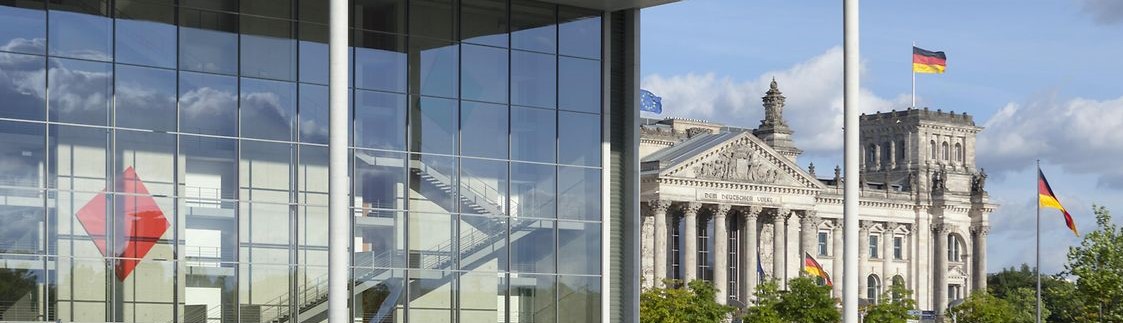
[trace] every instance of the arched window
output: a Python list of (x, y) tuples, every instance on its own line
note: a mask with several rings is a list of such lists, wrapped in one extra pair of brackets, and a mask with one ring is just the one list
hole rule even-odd
[(943, 142), (941, 146), (942, 155), (943, 160), (949, 160), (950, 158), (949, 154), (950, 156), (949, 146), (947, 142)]
[(880, 287), (880, 282), (878, 278), (875, 274), (872, 274), (867, 277), (867, 299), (872, 303), (877, 303), (879, 297)]
[(884, 142), (882, 145), (882, 150), (883, 152), (881, 157), (882, 160), (881, 165), (886, 168), (890, 166), (893, 159), (894, 154), (895, 154), (893, 145), (889, 142)]
[[(894, 286), (905, 287), (905, 281), (902, 276), (898, 275), (897, 275), (893, 277), (892, 281), (892, 285)], [(897, 293), (893, 293), (892, 292), (891, 297), (896, 301), (900, 300), (903, 296), (904, 295), (900, 295)]]
[(959, 239), (953, 234), (949, 234), (947, 238), (948, 244), (948, 261), (957, 262), (961, 261), (961, 256), (960, 249), (961, 245)]
[(877, 163), (877, 152), (878, 148), (875, 144), (870, 144), (867, 149), (867, 153), (866, 162), (867, 167), (875, 167)]
[(898, 163), (902, 163), (906, 162), (905, 140), (902, 140), (897, 143), (897, 161)]
[(930, 154), (929, 158), (932, 159), (936, 159), (938, 158), (937, 149), (937, 145), (935, 141), (934, 140), (930, 142)]
[(960, 143), (956, 143), (955, 146), (955, 160), (959, 162), (964, 162), (964, 156), (962, 147)]

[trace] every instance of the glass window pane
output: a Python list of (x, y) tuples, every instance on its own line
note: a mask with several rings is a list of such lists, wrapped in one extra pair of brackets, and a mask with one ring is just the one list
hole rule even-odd
[(0, 77), (0, 101), (5, 103), (0, 109), (0, 117), (43, 121), (46, 116), (46, 85), (41, 79), (45, 72), (46, 59), (41, 56), (1, 53), (0, 55)]
[(227, 74), (235, 74), (238, 70), (238, 16), (230, 14), (186, 9), (180, 8), (180, 27), (179, 65), (181, 69), (204, 72)]
[(461, 39), (464, 43), (469, 43), (502, 47), (508, 47), (508, 11), (506, 1), (498, 0), (462, 0), (460, 9)]
[(558, 167), (558, 218), (563, 219), (597, 221), (601, 220), (601, 170), (597, 169), (570, 167)]
[[(328, 86), (301, 84), (299, 87), (299, 119), (298, 124), (300, 135), (300, 141), (307, 143), (327, 144), (329, 135), (328, 104)], [(355, 127), (359, 127), (358, 122)]]
[(268, 322), (291, 316), (290, 309), (290, 292), (292, 276), (289, 266), (276, 265), (241, 264), (239, 276), (240, 288), (239, 312), (242, 322), (248, 321), (257, 322)]
[(0, 47), (7, 51), (37, 54), (44, 54), (46, 47), (46, 12), (42, 3), (38, 1), (20, 1), (13, 4), (7, 3), (0, 7)]
[(462, 99), (501, 103), (508, 103), (508, 88), (508, 50), (482, 46), (470, 45), (462, 45), (461, 86)]
[(293, 134), (292, 130), (296, 115), (296, 88), (294, 83), (242, 78), (240, 98), (241, 120), (241, 135), (245, 137), (289, 141), (293, 140)]
[(511, 107), (511, 159), (520, 160), (552, 163), (556, 161), (557, 134), (556, 129), (556, 111), (531, 108)]
[(429, 271), (409, 270), (409, 290), (410, 300), (408, 314), (411, 322), (452, 322), (453, 295), (455, 291), (457, 273), (444, 271)]
[(405, 235), (406, 224), (405, 212), (398, 211), (378, 210), (366, 208), (357, 210), (362, 216), (355, 217), (354, 224), (355, 244), (354, 265), (366, 268), (402, 268), (406, 266)]
[(559, 163), (576, 165), (597, 166), (601, 165), (601, 121), (599, 115), (561, 111), (558, 116), (560, 133), (558, 143)]
[(48, 144), (48, 152), (53, 165), (49, 172), (55, 176), (50, 183), (52, 188), (93, 192), (112, 189), (107, 186), (107, 168), (109, 154), (107, 150), (109, 138), (109, 130), (102, 128), (81, 127), (58, 125), (51, 125), (47, 128), (49, 133)]
[(597, 223), (587, 223), (558, 221), (559, 230), (558, 237), (559, 248), (558, 253), (559, 273), (566, 274), (575, 274), (596, 275), (601, 273), (601, 225)]
[(241, 262), (250, 263), (286, 264), (292, 262), (289, 245), (291, 236), (291, 225), (293, 208), (286, 204), (258, 203), (242, 202), (238, 216), (239, 226), (239, 257)]
[(511, 263), (510, 270), (514, 272), (545, 273), (556, 273), (555, 262), (556, 253), (555, 246), (555, 223), (551, 220), (535, 220), (512, 218), (510, 232)]
[(282, 80), (296, 80), (296, 45), (292, 21), (265, 19), (248, 16), (242, 16), (240, 33), (241, 39), (241, 76), (255, 77)]
[(600, 113), (602, 107), (601, 100), (601, 70), (600, 61), (566, 57), (559, 57), (558, 96), (558, 105), (560, 109), (594, 113)]
[(329, 3), (324, 1), (316, 0), (298, 0), (298, 12), (297, 10), (298, 20), (305, 22), (312, 22), (327, 25), (329, 20)]
[(353, 16), (352, 22), (354, 27), (369, 30), (402, 34), (406, 33), (406, 0), (356, 0), (352, 1), (353, 9), (350, 11)]
[(594, 59), (599, 59), (601, 55), (601, 18), (599, 12), (573, 8), (563, 8), (559, 14), (561, 23), (559, 27), (559, 54)]
[[(46, 315), (47, 310), (42, 302), (28, 301), (26, 300), (41, 300), (46, 298), (43, 289), (50, 290), (53, 297), (57, 288), (49, 281), (57, 279), (58, 270), (48, 272), (45, 268), (45, 259), (41, 257), (9, 256), (0, 256), (0, 280), (5, 281), (5, 292), (0, 295), (0, 304), (8, 304), (4, 319), (14, 321), (41, 321)], [(53, 279), (48, 280), (49, 274)]]
[(176, 72), (172, 70), (140, 67), (125, 65), (116, 65), (116, 106), (115, 117), (117, 126), (131, 128), (165, 131), (176, 131)]
[[(322, 146), (298, 145), (299, 153), (297, 176), (298, 201), (302, 204), (324, 206), (328, 205), (327, 199), (328, 185), (328, 147)], [(322, 229), (326, 231), (326, 227)]]
[[(106, 321), (107, 316), (106, 307), (110, 287), (114, 285), (112, 265), (105, 260), (93, 258), (60, 258), (53, 269), (52, 278), (60, 288), (55, 291), (49, 308), (56, 310), (54, 319), (61, 321), (77, 322), (82, 321)], [(99, 254), (95, 249), (92, 254)]]
[(49, 15), (49, 51), (51, 55), (91, 60), (108, 61), (112, 59), (111, 21), (108, 17), (67, 11), (50, 10)]
[(378, 323), (389, 322), (404, 322), (406, 293), (404, 289), (404, 270), (377, 269), (361, 268), (356, 267), (353, 272), (354, 277), (352, 290), (354, 294), (352, 307), (356, 316), (355, 321)]
[(511, 44), (512, 48), (551, 53), (555, 53), (557, 48), (557, 7), (552, 4), (525, 2), (512, 2), (512, 35)]
[(461, 211), (465, 213), (506, 216), (508, 203), (507, 194), (507, 162), (465, 158), (461, 158), (461, 187), (460, 191), (464, 207)]
[(530, 106), (552, 108), (556, 106), (556, 56), (520, 51), (512, 51), (511, 62), (511, 104)]
[(556, 218), (556, 181), (555, 166), (549, 165), (522, 163), (511, 163), (511, 217)]
[(506, 294), (508, 289), (506, 275), (502, 273), (473, 273), (463, 273), (460, 277), (459, 300), (459, 318), (461, 322), (506, 322), (506, 316), (503, 310), (506, 308)]
[(559, 299), (558, 310), (566, 315), (559, 315), (560, 322), (590, 322), (599, 320), (601, 311), (601, 277), (576, 276), (560, 276), (558, 290)]
[[(183, 289), (183, 306), (181, 313), (185, 321), (192, 320), (210, 322), (235, 322), (238, 311), (238, 282), (234, 274), (238, 267), (236, 263), (199, 263), (194, 266), (189, 261), (187, 267), (191, 272), (191, 276), (185, 271), (179, 271), (181, 282), (187, 282)], [(193, 279), (185, 279), (189, 277)]]
[(234, 77), (184, 72), (180, 72), (180, 81), (179, 104), (180, 131), (186, 132), (216, 135), (233, 136), (237, 134), (237, 81)]
[(448, 40), (454, 40), (456, 15), (454, 13), (454, 1), (450, 0), (426, 0), (420, 1), (416, 0), (409, 2), (409, 19), (410, 23), (409, 30), (409, 34), (413, 36), (420, 36)]
[[(33, 190), (0, 189), (0, 197), (7, 201), (0, 207), (3, 211), (0, 215), (0, 220), (4, 225), (0, 230), (0, 254), (45, 254), (44, 243), (45, 222), (44, 197), (43, 191)], [(4, 274), (11, 274), (0, 269), (0, 280), (7, 282), (14, 282), (11, 277)], [(1, 295), (0, 300), (5, 299)]]
[(413, 154), (410, 161), (410, 210), (434, 213), (456, 213), (459, 202), (457, 190), (459, 186), (457, 182), (457, 158), (450, 157)]
[(254, 201), (280, 203), (288, 203), (292, 200), (291, 193), (293, 145), (289, 144), (243, 140), (240, 149), (240, 188), (242, 189), (240, 197), (243, 201)]
[(389, 93), (358, 90), (356, 94), (355, 111), (355, 143), (357, 147), (396, 150), (405, 150), (406, 122), (406, 95)]
[(406, 183), (406, 155), (401, 153), (361, 150), (355, 150), (355, 198), (356, 207), (367, 209), (371, 208), (388, 209), (405, 209)]
[(372, 32), (356, 32), (354, 41), (355, 51), (355, 65), (356, 87), (363, 89), (380, 90), (398, 92), (406, 92), (406, 79), (407, 61), (405, 36), (394, 35)]
[(237, 199), (238, 173), (238, 167), (237, 141), (229, 139), (180, 135), (180, 159), (185, 163), (183, 169), (184, 175), (179, 182), (181, 186), (180, 193), (182, 197), (186, 198), (186, 205), (193, 207), (230, 208), (226, 203), (220, 203), (216, 201), (202, 201), (220, 199)]
[(414, 97), (410, 116), (412, 117), (410, 130), (412, 143), (411, 150), (430, 153), (455, 154), (457, 146), (458, 122), (457, 101), (430, 97)]
[(51, 121), (97, 125), (106, 125), (107, 121), (112, 90), (112, 66), (107, 63), (65, 59), (50, 59), (51, 66), (48, 76), (48, 88), (52, 90), (48, 104), (49, 117)]
[(443, 213), (428, 213), (409, 211), (408, 236), (409, 257), (408, 262), (410, 268), (431, 269), (452, 269), (456, 268), (457, 250), (457, 240), (454, 239), (456, 230), (456, 222), (452, 215)]
[[(545, 275), (511, 274), (509, 281), (510, 287), (510, 322), (544, 322), (548, 323), (555, 322), (558, 314), (556, 305), (557, 281), (557, 276)], [(594, 322), (598, 320), (585, 321), (585, 322)], [(577, 311), (586, 311), (586, 309), (581, 309)]]
[(143, 1), (131, 1), (121, 0), (116, 2), (117, 14), (115, 29), (116, 53), (115, 58), (116, 62), (168, 68), (175, 68), (177, 47), (176, 40), (176, 29), (174, 17), (175, 8), (171, 6), (156, 5)]
[(507, 271), (508, 260), (507, 247), (508, 228), (506, 218), (483, 216), (461, 215), (459, 233), (460, 269), (477, 272), (500, 272)]
[(508, 108), (504, 105), (491, 104), (463, 101), (461, 109), (461, 134), (463, 138), (461, 148), (461, 155), (507, 159), (507, 146)]
[(292, 0), (238, 0), (242, 14), (246, 14), (271, 17), (274, 18), (291, 19), (293, 18), (292, 11)]
[(0, 185), (34, 188), (45, 188), (46, 155), (45, 142), (46, 126), (42, 124), (6, 121), (0, 121), (0, 136), (5, 140), (0, 141), (0, 163), (6, 166), (0, 169)]
[[(299, 78), (300, 82), (322, 84), (326, 85), (328, 82), (328, 30), (326, 26), (307, 23), (300, 23), (298, 27), (299, 33)], [(353, 55), (352, 49), (348, 49), (348, 54)], [(352, 78), (348, 77), (349, 84)]]
[(412, 38), (410, 42), (410, 81), (411, 93), (418, 93), (422, 95), (455, 98), (458, 92), (458, 84), (459, 47), (454, 43), (418, 38)]
[(117, 165), (114, 169), (115, 174), (122, 174), (131, 169), (134, 175), (131, 179), (137, 181), (136, 185), (129, 183), (130, 179), (125, 177), (121, 179), (125, 185), (117, 185), (116, 192), (127, 192), (127, 188), (143, 185), (148, 192), (154, 195), (175, 196), (175, 184), (176, 136), (171, 134), (152, 132), (117, 130), (115, 134), (115, 153), (114, 160)]
[(238, 0), (192, 0), (183, 3), (183, 5), (199, 8), (221, 11), (235, 12), (239, 10)]

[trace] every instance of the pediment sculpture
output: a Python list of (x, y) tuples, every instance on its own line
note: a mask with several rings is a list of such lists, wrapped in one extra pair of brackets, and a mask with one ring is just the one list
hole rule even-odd
[(695, 176), (700, 179), (710, 179), (715, 180), (749, 182), (768, 184), (774, 184), (781, 180), (782, 176), (781, 171), (765, 159), (767, 158), (756, 151), (749, 145), (745, 143), (738, 143), (719, 152), (717, 156), (711, 160), (703, 162), (694, 168)]

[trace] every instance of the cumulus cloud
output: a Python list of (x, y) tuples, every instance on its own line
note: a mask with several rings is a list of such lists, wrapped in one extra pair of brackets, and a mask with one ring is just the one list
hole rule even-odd
[(1077, 98), (1061, 101), (1055, 93), (1050, 93), (1023, 103), (1011, 103), (1002, 108), (983, 125), (988, 129), (979, 135), (977, 149), (979, 164), (988, 165), (988, 169), (1010, 172), (1028, 167), (1037, 159), (1064, 167), (1066, 171), (1078, 174), (1095, 174), (1099, 176), (1098, 186), (1118, 189), (1123, 188), (1123, 168), (1118, 167), (1117, 160), (1123, 157), (1123, 132), (1114, 131), (1123, 127), (1123, 97), (1106, 100), (1096, 100)]
[[(767, 72), (751, 80), (739, 80), (715, 73), (676, 75), (666, 76), (657, 74), (647, 76), (642, 80), (643, 88), (663, 97), (664, 116), (687, 117), (721, 122), (729, 125), (755, 128), (763, 117), (762, 98), (774, 76), (780, 89), (787, 98), (784, 113), (785, 119), (793, 129), (796, 143), (809, 154), (824, 156), (836, 156), (841, 153), (842, 146), (843, 102), (843, 53), (841, 47), (832, 47), (822, 54), (785, 69)], [(893, 107), (903, 107), (908, 105), (909, 98), (904, 94), (892, 99), (879, 97), (865, 89), (861, 89), (861, 112), (889, 111)]]
[(1123, 23), (1123, 1), (1115, 0), (1079, 0), (1080, 3), (1084, 12), (1093, 16), (1098, 23), (1105, 24)]

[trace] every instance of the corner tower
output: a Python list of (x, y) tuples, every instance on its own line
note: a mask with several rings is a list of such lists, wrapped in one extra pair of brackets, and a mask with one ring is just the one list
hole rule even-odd
[(939, 186), (942, 191), (971, 194), (974, 190), (973, 183), (982, 172), (975, 165), (975, 150), (976, 136), (983, 128), (976, 126), (970, 114), (910, 108), (904, 111), (881, 112), (860, 116), (861, 167), (866, 182), (882, 184), (887, 189), (928, 192)]
[(783, 111), (785, 99), (774, 77), (770, 84), (770, 88), (762, 99), (765, 112), (758, 129), (753, 130), (753, 134), (785, 157), (794, 162), (803, 151), (796, 148), (792, 137), (793, 132), (786, 122), (783, 118)]

